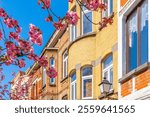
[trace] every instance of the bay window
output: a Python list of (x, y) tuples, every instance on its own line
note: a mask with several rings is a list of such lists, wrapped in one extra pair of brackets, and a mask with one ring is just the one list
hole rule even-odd
[(127, 62), (126, 68), (126, 72), (130, 72), (130, 71), (147, 62), (148, 62), (148, 5), (147, 0), (144, 0), (141, 4), (137, 6), (135, 10), (129, 15), (126, 21), (126, 54), (127, 54), (126, 59), (126, 64)]
[(93, 91), (91, 90), (93, 90), (92, 86), (93, 88), (92, 82), (93, 76), (92, 71), (92, 67), (87, 67), (83, 69), (82, 72), (82, 99), (86, 99), (94, 97), (93, 96)]

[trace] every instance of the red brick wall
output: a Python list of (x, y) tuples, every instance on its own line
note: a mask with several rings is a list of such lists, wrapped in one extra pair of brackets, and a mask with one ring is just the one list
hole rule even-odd
[(132, 90), (132, 79), (131, 79), (127, 81), (121, 85), (121, 96), (123, 96), (123, 97), (128, 95), (131, 94)]
[(143, 89), (141, 88), (147, 87), (150, 82), (150, 70), (148, 70), (144, 72), (136, 77), (135, 84), (135, 89), (138, 90)]

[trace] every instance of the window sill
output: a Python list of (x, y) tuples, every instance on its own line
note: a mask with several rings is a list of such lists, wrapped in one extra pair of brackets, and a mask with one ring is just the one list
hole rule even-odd
[(51, 84), (48, 86), (52, 87), (56, 87), (56, 84)]
[(119, 79), (119, 83), (122, 83), (130, 79), (134, 76), (138, 75), (142, 72), (146, 71), (150, 66), (150, 63), (148, 62), (144, 64), (131, 71), (123, 76), (123, 77)]
[(60, 83), (63, 83), (67, 78), (68, 80), (68, 76), (67, 76), (61, 80)]

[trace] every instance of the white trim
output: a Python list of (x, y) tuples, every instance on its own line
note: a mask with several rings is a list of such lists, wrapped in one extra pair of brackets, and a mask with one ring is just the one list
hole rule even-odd
[[(93, 75), (88, 75), (90, 76), (82, 76), (82, 99), (92, 99), (93, 97)], [(87, 80), (90, 79), (92, 80), (92, 96), (90, 97), (83, 97), (84, 94), (83, 89), (84, 91), (83, 82), (85, 80)], [(92, 71), (93, 73), (93, 70)]]
[[(71, 81), (70, 88), (70, 99), (72, 100), (76, 100), (77, 98), (77, 92), (76, 94), (77, 90), (77, 87), (76, 88), (75, 86), (77, 86), (77, 84), (76, 80), (75, 79), (72, 83)], [(73, 90), (75, 91), (74, 92), (74, 97), (72, 99), (72, 90)], [(74, 87), (75, 88), (73, 89), (72, 88), (73, 85)]]
[[(68, 54), (68, 53), (67, 49), (63, 54), (63, 78), (64, 78), (68, 75), (68, 55), (67, 56), (67, 57), (64, 58), (64, 55), (67, 53)], [(66, 75), (65, 77), (64, 70), (64, 64), (66, 61)]]

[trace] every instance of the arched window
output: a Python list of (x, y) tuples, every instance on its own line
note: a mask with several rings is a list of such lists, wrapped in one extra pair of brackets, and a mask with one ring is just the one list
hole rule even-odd
[(74, 72), (73, 74), (72, 72), (71, 79), (71, 87), (70, 85), (71, 91), (70, 89), (71, 93), (70, 91), (71, 95), (71, 99), (73, 100), (76, 100), (76, 91), (77, 93), (76, 88), (77, 90), (76, 86), (77, 88), (76, 83), (76, 72)]
[[(109, 82), (113, 84), (113, 60), (112, 55), (108, 56), (103, 62), (103, 79), (105, 77)], [(111, 90), (113, 87), (113, 85), (111, 85)]]
[(87, 67), (83, 69), (82, 70), (82, 99), (92, 98), (93, 97), (92, 93), (93, 93), (92, 89), (93, 91), (92, 86), (92, 80), (93, 76), (92, 71), (92, 67)]

